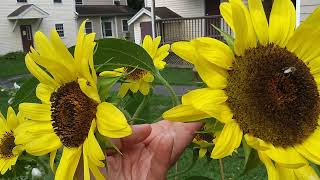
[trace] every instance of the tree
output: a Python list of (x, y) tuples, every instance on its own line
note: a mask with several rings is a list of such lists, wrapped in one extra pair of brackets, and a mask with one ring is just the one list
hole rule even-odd
[(127, 0), (128, 2), (128, 6), (136, 10), (140, 10), (144, 5), (144, 0)]

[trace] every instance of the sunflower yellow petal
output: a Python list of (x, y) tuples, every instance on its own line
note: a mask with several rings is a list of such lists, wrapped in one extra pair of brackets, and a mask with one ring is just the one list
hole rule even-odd
[(290, 40), (289, 41), (287, 45), (288, 50), (295, 53), (299, 58), (305, 62), (308, 62), (317, 57), (320, 55), (319, 46), (317, 42), (320, 40), (320, 32), (319, 34), (320, 27), (318, 26), (314, 26), (319, 22), (320, 16), (320, 7), (319, 7), (305, 20), (302, 23), (297, 29)]
[(320, 165), (320, 146), (319, 142), (320, 136), (320, 128), (316, 129), (314, 133), (307, 138), (303, 143), (295, 146), (295, 149), (303, 156), (307, 159), (316, 164)]
[(97, 127), (100, 133), (105, 136), (107, 137), (114, 138), (121, 138), (130, 135), (132, 132), (131, 128), (130, 128), (124, 115), (120, 110), (110, 103), (102, 102), (104, 103), (99, 104), (97, 108), (97, 115), (96, 113), (97, 121)]
[(232, 30), (233, 32), (234, 30), (233, 19), (232, 15), (232, 11), (230, 3), (224, 2), (222, 3), (221, 3), (219, 8), (220, 8), (221, 15), (222, 15), (224, 20), (225, 20)]
[(280, 180), (279, 178), (279, 174), (273, 163), (269, 157), (262, 151), (258, 151), (258, 154), (261, 161), (262, 161), (266, 168), (267, 169), (268, 177), (269, 180)]
[(89, 83), (86, 79), (81, 78), (79, 79), (78, 80), (78, 81), (81, 91), (87, 96), (95, 101), (99, 103), (100, 102), (101, 102), (98, 92), (98, 91), (95, 84), (93, 84)]
[(46, 104), (27, 103), (26, 103), (23, 103), (19, 105), (19, 112), (23, 113), (24, 116), (28, 119), (34, 120), (37, 121), (50, 121), (51, 119), (51, 106)]
[(212, 103), (204, 106), (199, 107), (195, 106), (198, 109), (208, 114), (212, 117), (216, 118), (219, 121), (223, 123), (230, 123), (235, 121), (231, 118), (233, 118), (233, 114), (231, 109), (230, 108), (227, 103), (223, 103), (218, 105)]
[(88, 156), (89, 160), (97, 166), (102, 167), (104, 167), (104, 163), (102, 162), (101, 161), (105, 160), (105, 156), (96, 138), (95, 137), (94, 133), (96, 126), (96, 122), (94, 121), (93, 120), (92, 125), (88, 134), (88, 137), (84, 144), (84, 149), (86, 149), (86, 153), (88, 153), (84, 156)]
[[(160, 70), (163, 70), (165, 68), (166, 64), (167, 63), (161, 60), (155, 59), (154, 61), (153, 61), (156, 68)], [(159, 56), (159, 59), (165, 58), (165, 57), (169, 55), (169, 53), (165, 53), (167, 54), (162, 54), (162, 56)]]
[(54, 131), (52, 127), (51, 121), (41, 121), (43, 122), (37, 121), (29, 121), (29, 120), (19, 125), (14, 131), (14, 133), (18, 135), (22, 133), (22, 134), (26, 133), (30, 133), (34, 135), (39, 135), (44, 134), (53, 133)]
[(244, 137), (248, 145), (257, 150), (260, 151), (268, 150), (270, 147), (270, 145), (265, 142), (264, 141), (249, 134), (245, 134)]
[(203, 60), (201, 60), (195, 64), (195, 67), (198, 72), (198, 73), (201, 78), (210, 88), (217, 89), (225, 89), (223, 88), (227, 87), (227, 79), (228, 75), (227, 71), (217, 66), (202, 59)]
[(96, 180), (104, 180), (106, 179), (99, 169), (98, 170), (97, 166), (95, 166), (92, 162), (91, 164), (89, 160), (89, 167)]
[(147, 51), (151, 57), (152, 59), (153, 57), (151, 55), (153, 54), (151, 53), (153, 48), (153, 44), (152, 37), (150, 35), (146, 35), (144, 38), (143, 43), (143, 45), (142, 45), (145, 50)]
[(234, 150), (240, 146), (243, 134), (238, 124), (236, 123), (228, 123), (227, 125), (226, 123), (222, 131), (216, 140), (214, 149), (212, 151), (211, 158), (216, 159), (220, 159), (230, 155), (234, 152)]
[(141, 82), (139, 90), (144, 96), (148, 95), (150, 90), (150, 84), (146, 82)]
[(130, 90), (134, 93), (137, 93), (140, 87), (141, 83), (141, 82), (142, 81), (139, 80), (131, 82)]
[(159, 46), (161, 41), (161, 36), (159, 36), (155, 38), (152, 43), (152, 51), (150, 52), (149, 53), (153, 60), (154, 58), (155, 57)]
[(272, 147), (269, 149), (264, 151), (270, 158), (278, 164), (284, 167), (291, 168), (298, 168), (303, 166), (307, 164), (307, 162), (294, 148), (290, 147), (285, 149), (280, 147)]
[(38, 85), (36, 89), (36, 94), (37, 98), (39, 98), (42, 102), (46, 104), (50, 104), (50, 100), (51, 96), (54, 91), (55, 90), (51, 87), (45, 84), (41, 83), (39, 84)]
[(51, 133), (51, 134), (42, 135), (30, 142), (25, 145), (26, 151), (30, 154), (37, 156), (42, 156), (47, 154), (60, 148), (62, 145), (61, 141), (55, 133)]
[(86, 152), (85, 147), (83, 147), (83, 156), (82, 154), (83, 162), (83, 172), (84, 170), (83, 175), (85, 180), (90, 180), (90, 174), (89, 165), (88, 158)]
[(183, 122), (187, 122), (198, 121), (203, 119), (210, 118), (211, 116), (199, 110), (198, 110), (191, 105), (179, 105), (167, 111), (162, 115), (165, 120), (176, 121)]
[(25, 58), (25, 62), (27, 67), (31, 74), (33, 74), (40, 82), (48, 85), (54, 88), (59, 87), (59, 84), (43, 70), (32, 60), (28, 54), (27, 54)]
[(279, 179), (285, 179), (296, 180), (296, 175), (295, 177), (294, 169), (288, 168), (283, 167), (276, 163), (276, 167), (278, 171), (279, 177)]
[(228, 98), (224, 90), (213, 89), (209, 88), (201, 88), (203, 89), (198, 89), (191, 91), (186, 94), (182, 96), (182, 104), (187, 105), (193, 104), (194, 105), (199, 107), (204, 106), (208, 104), (213, 104), (217, 105), (225, 102)]
[(50, 167), (53, 173), (54, 171), (55, 173), (55, 164), (54, 163), (57, 151), (57, 150), (50, 152)]
[(7, 113), (7, 125), (10, 130), (14, 130), (18, 125), (18, 122), (16, 114), (12, 107), (9, 107)]
[(82, 148), (81, 146), (77, 148), (70, 148), (64, 147), (63, 150), (62, 157), (61, 157), (59, 165), (56, 172), (55, 179), (56, 180), (60, 180), (73, 179), (74, 175), (80, 159), (82, 150)]
[(153, 82), (154, 81), (154, 77), (149, 71), (143, 78), (144, 81), (147, 82)]
[(253, 26), (259, 41), (261, 45), (267, 45), (269, 39), (268, 32), (268, 22), (265, 14), (263, 5), (261, 0), (249, 0), (248, 3), (249, 8)]
[(176, 42), (171, 45), (171, 49), (173, 52), (184, 60), (189, 62), (190, 63), (194, 64), (196, 63), (198, 59), (198, 55), (197, 55), (195, 47), (193, 46), (191, 42)]
[(123, 85), (122, 83), (119, 89), (118, 94), (118, 95), (123, 98), (127, 93), (130, 88), (130, 83), (123, 83)]
[(312, 60), (308, 63), (307, 64), (307, 65), (310, 69), (311, 74), (313, 74), (314, 76), (318, 76), (314, 78), (316, 79), (316, 78), (320, 79), (318, 78), (320, 75), (320, 56)]
[(112, 71), (104, 71), (100, 73), (99, 76), (106, 77), (118, 77), (123, 75), (123, 73), (122, 72)]
[(274, 0), (270, 16), (269, 25), (269, 42), (275, 43), (281, 47), (285, 47), (292, 35), (293, 35), (296, 21), (296, 16), (295, 9), (291, 1), (289, 0)]
[(300, 167), (302, 168), (294, 169), (294, 173), (297, 179), (300, 180), (315, 180), (320, 179), (316, 172), (315, 171), (310, 165), (305, 165), (307, 166)]
[(234, 58), (234, 55), (231, 49), (225, 44), (215, 39), (206, 37), (201, 37), (203, 38), (198, 38), (192, 41), (192, 42), (196, 48), (197, 52), (206, 60), (222, 68), (227, 69), (231, 69)]

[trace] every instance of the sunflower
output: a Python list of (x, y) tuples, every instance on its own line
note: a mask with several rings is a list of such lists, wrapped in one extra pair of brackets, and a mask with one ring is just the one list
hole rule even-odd
[[(139, 91), (144, 95), (148, 95), (151, 87), (150, 83), (153, 83), (154, 77), (151, 72), (145, 70), (129, 67), (123, 67), (110, 71), (105, 71), (99, 74), (100, 76), (107, 77), (115, 77), (119, 76), (126, 75), (125, 82), (121, 84), (119, 91), (119, 96), (124, 97), (130, 89), (133, 93), (137, 93)], [(163, 61), (169, 54), (170, 45), (167, 44), (159, 47), (161, 40), (161, 36), (159, 36), (153, 40), (150, 35), (146, 35), (143, 41), (143, 47), (148, 53), (152, 59), (155, 67), (160, 70), (164, 69), (166, 62)]]
[(178, 42), (172, 45), (172, 50), (182, 58), (194, 64), (200, 76), (208, 87), (192, 91), (182, 97), (182, 104), (164, 113), (164, 118), (175, 121), (193, 121), (213, 117), (224, 124), (223, 129), (215, 141), (215, 146), (211, 154), (212, 158), (219, 159), (232, 154), (240, 145), (243, 138), (252, 148), (256, 149), (261, 160), (266, 167), (269, 179), (319, 179), (308, 161), (320, 165), (320, 148), (319, 144), (320, 138), (319, 118), (320, 108), (319, 94), (320, 76), (320, 50), (316, 43), (320, 38), (320, 26), (317, 25), (320, 20), (320, 8), (316, 9), (314, 13), (303, 22), (301, 26), (295, 29), (296, 17), (295, 7), (290, 0), (274, 0), (272, 11), (268, 22), (263, 7), (261, 0), (248, 0), (248, 9), (241, 0), (231, 0), (220, 5), (222, 15), (235, 34), (235, 40), (232, 48), (217, 40), (210, 38), (198, 38), (188, 42)]
[(71, 55), (56, 31), (52, 30), (51, 35), (49, 40), (42, 32), (35, 33), (35, 46), (37, 50), (31, 48), (31, 52), (27, 54), (25, 59), (26, 65), (29, 70), (40, 82), (36, 89), (36, 95), (41, 100), (41, 104), (35, 103), (24, 103), (20, 104), (19, 109), (22, 114), (27, 120), (17, 128), (17, 136), (15, 142), (20, 144), (24, 144), (27, 152), (33, 155), (40, 156), (50, 153), (50, 165), (53, 170), (56, 153), (59, 148), (63, 148), (62, 156), (55, 175), (55, 179), (73, 179), (74, 174), (78, 165), (81, 155), (83, 159), (85, 180), (90, 178), (90, 170), (97, 179), (104, 179), (97, 167), (104, 167), (104, 164), (105, 156), (96, 139), (94, 134), (97, 127), (100, 134), (112, 138), (119, 138), (127, 136), (131, 134), (131, 129), (127, 122), (125, 117), (120, 110), (110, 103), (105, 102), (101, 102), (97, 88), (97, 77), (93, 62), (93, 53), (96, 42), (94, 42), (95, 34), (93, 33), (87, 35), (84, 33), (85, 23), (84, 21), (80, 27), (78, 34), (74, 57)]
[(6, 173), (7, 170), (11, 170), (11, 167), (15, 165), (19, 156), (24, 150), (24, 149), (23, 145), (19, 145), (15, 144), (16, 130), (17, 126), (21, 123), (21, 117), (20, 119), (18, 114), (17, 116), (14, 111), (11, 107), (9, 107), (7, 113), (7, 118), (6, 120), (0, 111), (0, 166), (0, 170), (2, 175)]

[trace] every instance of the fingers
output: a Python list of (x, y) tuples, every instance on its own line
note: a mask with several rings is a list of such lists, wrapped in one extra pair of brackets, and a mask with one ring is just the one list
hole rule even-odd
[(171, 155), (173, 150), (174, 140), (173, 135), (171, 134), (163, 134), (163, 135), (159, 137), (151, 144), (150, 145), (154, 154), (152, 160), (149, 174), (147, 179), (152, 180), (162, 180), (166, 179), (166, 176), (167, 172), (171, 165)]
[(143, 125), (133, 125), (132, 128), (132, 135), (129, 136), (122, 139), (121, 140), (123, 146), (128, 145), (137, 144), (145, 140), (150, 134), (152, 130), (151, 125), (149, 124), (145, 124)]

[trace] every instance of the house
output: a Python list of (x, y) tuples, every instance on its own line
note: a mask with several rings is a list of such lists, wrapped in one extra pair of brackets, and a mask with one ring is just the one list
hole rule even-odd
[(81, 0), (76, 0), (76, 10), (78, 19), (77, 20), (78, 24), (81, 24), (82, 20), (89, 19), (86, 25), (86, 30), (88, 33), (93, 31), (96, 32), (96, 39), (109, 38), (117, 38), (133, 40), (133, 28), (130, 29), (128, 25), (128, 20), (137, 12), (127, 6), (127, 0), (84, 0), (80, 3)]
[(127, 21), (136, 12), (127, 6), (127, 0), (2, 0), (0, 6), (0, 55), (16, 51), (23, 51), (27, 52), (34, 43), (34, 35), (36, 31), (41, 31), (48, 35), (53, 28), (55, 28), (62, 39), (68, 47), (75, 45), (78, 28), (83, 20), (90, 19), (86, 25), (86, 33), (97, 32), (97, 39), (113, 37), (116, 38), (133, 38), (133, 31), (131, 34)]
[[(212, 37), (219, 39), (222, 39), (221, 34), (215, 30), (212, 24), (222, 29), (230, 34), (232, 34), (231, 30), (221, 16), (219, 8), (219, 4), (228, 0), (155, 0), (156, 30), (156, 35), (160, 35), (164, 38), (162, 43), (170, 43), (183, 40), (190, 40), (194, 38), (205, 36)], [(151, 34), (151, 15), (150, 8), (143, 8), (127, 22), (133, 27), (135, 36), (135, 41), (138, 45), (146, 34)], [(315, 10), (316, 7), (320, 5), (320, 0), (292, 0), (296, 7), (297, 19), (297, 25), (298, 25)], [(172, 15), (174, 13), (182, 17), (160, 17), (158, 12), (160, 8), (166, 8), (170, 10)], [(272, 0), (264, 0), (263, 2), (267, 17), (270, 13), (272, 6)], [(150, 7), (153, 0), (145, 0), (145, 7)]]

